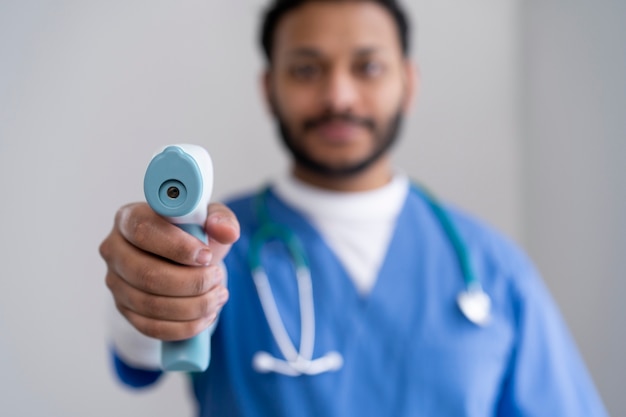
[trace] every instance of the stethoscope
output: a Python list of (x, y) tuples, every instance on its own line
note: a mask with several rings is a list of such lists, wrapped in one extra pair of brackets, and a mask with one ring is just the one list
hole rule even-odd
[[(257, 196), (256, 203), (260, 226), (251, 239), (248, 259), (254, 283), (270, 330), (284, 359), (278, 358), (265, 351), (258, 351), (253, 358), (252, 365), (255, 370), (262, 373), (274, 372), (289, 376), (314, 375), (339, 370), (343, 365), (343, 357), (339, 352), (331, 351), (313, 360), (313, 351), (315, 344), (315, 317), (311, 273), (303, 246), (294, 232), (286, 226), (272, 221), (268, 213), (267, 202), (269, 187)], [(282, 320), (266, 273), (261, 261), (261, 255), (264, 245), (271, 240), (278, 240), (286, 246), (294, 266), (299, 298), (301, 326), (300, 345), (297, 349), (289, 336)], [(467, 248), (446, 212), (433, 196), (424, 188), (413, 185), (412, 190), (418, 193), (427, 202), (452, 245), (463, 275), (465, 287), (457, 297), (457, 304), (464, 316), (471, 322), (479, 326), (486, 326), (490, 321), (491, 299), (483, 290), (471, 267)]]

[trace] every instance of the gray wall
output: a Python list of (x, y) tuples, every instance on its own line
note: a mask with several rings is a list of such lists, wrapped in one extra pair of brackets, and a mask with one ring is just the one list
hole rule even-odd
[(524, 221), (526, 242), (530, 253), (541, 269), (571, 327), (612, 416), (626, 416), (626, 400), (624, 393), (626, 338), (622, 301), (626, 295), (626, 219), (626, 22), (626, 1), (546, 0), (526, 3), (524, 24), (525, 112), (525, 171)]
[[(116, 207), (141, 198), (142, 173), (154, 149), (169, 142), (203, 143), (212, 153), (216, 167), (216, 199), (257, 185), (288, 168), (258, 93), (259, 57), (254, 41), (257, 15), (263, 1), (140, 1), (0, 0), (0, 175), (5, 179), (0, 221), (0, 375), (0, 415), (23, 416), (192, 415), (185, 379), (171, 374), (153, 390), (132, 393), (117, 384), (109, 369), (105, 320), (109, 297), (103, 282), (105, 268), (96, 248), (110, 228)], [(423, 87), (396, 154), (398, 167), (433, 187), (442, 196), (480, 216), (529, 249), (545, 273), (608, 404), (616, 416), (626, 413), (626, 403), (619, 397), (616, 364), (625, 342), (617, 328), (620, 259), (624, 246), (624, 222), (616, 216), (624, 205), (624, 187), (620, 187), (619, 154), (626, 128), (619, 123), (617, 105), (624, 107), (623, 61), (615, 61), (619, 50), (609, 31), (624, 34), (613, 10), (581, 5), (489, 0), (416, 0), (407, 3), (413, 15), (419, 17), (415, 56), (421, 68)], [(576, 55), (565, 47), (571, 37), (587, 38), (579, 26), (569, 22), (585, 19), (590, 12), (601, 35), (602, 53), (589, 44)], [(563, 124), (577, 136), (575, 151), (563, 152)], [(575, 84), (589, 112), (574, 106), (573, 94), (567, 87)], [(570, 69), (584, 54), (592, 54), (594, 64)], [(582, 183), (594, 189), (591, 200), (576, 194)], [(591, 257), (571, 231), (590, 239)], [(563, 19), (564, 33), (551, 25), (552, 19)], [(554, 111), (561, 99), (571, 113)], [(563, 202), (568, 200), (576, 208), (563, 211)]]

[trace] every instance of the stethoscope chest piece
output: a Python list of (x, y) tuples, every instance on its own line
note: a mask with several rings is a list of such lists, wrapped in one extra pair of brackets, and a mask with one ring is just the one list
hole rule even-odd
[(490, 298), (483, 290), (478, 279), (475, 276), (471, 264), (468, 249), (450, 218), (444, 209), (428, 191), (420, 187), (414, 186), (413, 189), (423, 196), (426, 202), (428, 203), (450, 241), (459, 263), (462, 273), (465, 285), (465, 289), (458, 294), (457, 303), (464, 316), (471, 322), (479, 326), (485, 326), (490, 322), (491, 314), (491, 302)]
[(464, 316), (473, 323), (479, 326), (485, 326), (490, 322), (491, 316), (491, 302), (490, 297), (481, 289), (471, 288), (461, 292), (457, 298), (457, 302), (460, 309)]

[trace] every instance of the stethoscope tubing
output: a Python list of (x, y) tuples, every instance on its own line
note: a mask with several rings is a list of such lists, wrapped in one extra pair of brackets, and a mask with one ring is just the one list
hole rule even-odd
[[(265, 352), (258, 352), (253, 359), (253, 367), (260, 372), (275, 372), (290, 376), (296, 376), (304, 374), (313, 375), (339, 369), (343, 363), (343, 358), (338, 352), (332, 351), (316, 359), (312, 359), (315, 342), (315, 315), (312, 282), (310, 270), (304, 249), (294, 232), (287, 227), (272, 221), (268, 212), (267, 199), (270, 192), (268, 186), (256, 199), (258, 217), (260, 226), (250, 242), (249, 263), (255, 285), (267, 323), (281, 353), (285, 359), (276, 358)], [(280, 315), (268, 277), (262, 265), (261, 254), (264, 244), (272, 239), (276, 239), (283, 242), (288, 250), (296, 272), (301, 321), (300, 345), (298, 350), (288, 334)], [(483, 290), (480, 282), (473, 273), (467, 249), (452, 221), (437, 199), (425, 188), (412, 183), (411, 189), (423, 198), (434, 214), (451, 244), (460, 266), (465, 288), (459, 295), (457, 301), (460, 309), (467, 319), (479, 326), (485, 326), (490, 320), (491, 300)]]
[(297, 268), (296, 273), (299, 299), (301, 322), (301, 331), (300, 350), (296, 349), (289, 336), (280, 315), (267, 275), (264, 270), (257, 268), (253, 273), (253, 278), (263, 310), (272, 334), (277, 344), (280, 351), (288, 362), (296, 362), (300, 359), (311, 360), (313, 352), (315, 337), (315, 319), (312, 290), (312, 285), (309, 271), (304, 268)]

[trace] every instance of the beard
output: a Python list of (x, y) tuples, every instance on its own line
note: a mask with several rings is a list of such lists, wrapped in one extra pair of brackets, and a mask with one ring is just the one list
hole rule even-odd
[(316, 174), (331, 178), (349, 178), (364, 172), (389, 151), (397, 139), (403, 119), (402, 105), (401, 104), (391, 118), (382, 127), (371, 118), (357, 117), (349, 112), (337, 113), (327, 111), (317, 117), (306, 120), (302, 123), (302, 136), (308, 131), (326, 123), (336, 121), (345, 122), (363, 127), (369, 131), (374, 140), (374, 146), (369, 154), (357, 161), (337, 166), (322, 160), (315, 159), (301, 146), (302, 138), (293, 134), (288, 127), (284, 118), (278, 109), (275, 100), (271, 99), (270, 103), (275, 119), (279, 135), (283, 144), (291, 154), (297, 164)]

